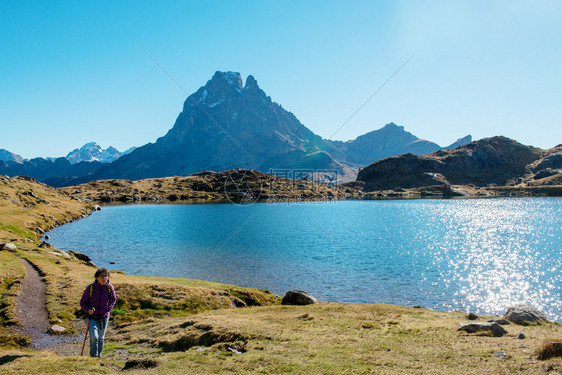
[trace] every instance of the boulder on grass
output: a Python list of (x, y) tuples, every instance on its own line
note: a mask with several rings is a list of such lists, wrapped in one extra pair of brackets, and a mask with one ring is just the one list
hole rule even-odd
[(525, 324), (531, 322), (535, 322), (540, 321), (549, 322), (545, 315), (532, 305), (526, 304), (517, 304), (512, 306), (508, 307), (506, 312), (503, 316), (503, 318), (517, 324)]
[(16, 245), (12, 243), (0, 243), (0, 250), (16, 251), (17, 249)]
[(317, 299), (311, 295), (303, 291), (292, 290), (286, 293), (282, 299), (282, 305), (306, 305), (320, 303)]
[(88, 256), (84, 254), (74, 250), (68, 250), (68, 253), (72, 254), (76, 258), (85, 262), (90, 262), (91, 260), (92, 259)]
[(502, 327), (502, 326), (495, 322), (490, 323), (486, 322), (487, 323), (476, 323), (462, 324), (458, 331), (465, 331), (469, 333), (484, 332), (492, 333), (491, 334), (496, 337), (500, 337), (509, 332)]

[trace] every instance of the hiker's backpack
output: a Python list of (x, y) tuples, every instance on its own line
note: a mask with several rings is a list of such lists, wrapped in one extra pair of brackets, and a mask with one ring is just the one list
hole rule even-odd
[[(110, 284), (106, 284), (107, 290), (108, 290), (109, 298), (109, 302), (111, 305), (112, 301), (112, 296)], [(92, 282), (89, 287), (89, 296), (88, 305), (90, 301), (93, 293), (93, 289), (94, 285)]]

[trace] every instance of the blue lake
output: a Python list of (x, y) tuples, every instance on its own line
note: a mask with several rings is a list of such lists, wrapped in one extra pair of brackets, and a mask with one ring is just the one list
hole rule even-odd
[(108, 206), (86, 218), (50, 231), (51, 242), (61, 250), (77, 250), (89, 255), (95, 264), (131, 274), (187, 277), (271, 290), (278, 295), (296, 289), (308, 291), (322, 301), (374, 303), (390, 303), (411, 306), (418, 305), (435, 309), (502, 314), (511, 303), (526, 302), (535, 305), (553, 320), (562, 321), (562, 198), (503, 198), (499, 199), (351, 201), (315, 203), (270, 204), (260, 203), (244, 206), (231, 204), (167, 205), (134, 205)]

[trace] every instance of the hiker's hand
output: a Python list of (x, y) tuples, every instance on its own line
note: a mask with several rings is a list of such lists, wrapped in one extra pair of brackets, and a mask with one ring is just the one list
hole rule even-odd
[(93, 314), (95, 310), (96, 309), (91, 308), (93, 309), (89, 309), (88, 312), (89, 315), (93, 315)]

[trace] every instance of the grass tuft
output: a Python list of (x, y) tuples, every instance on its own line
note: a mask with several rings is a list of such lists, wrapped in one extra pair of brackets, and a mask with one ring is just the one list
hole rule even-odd
[(562, 357), (562, 340), (558, 340), (550, 341), (543, 344), (537, 351), (537, 356), (539, 360), (546, 360), (555, 357)]

